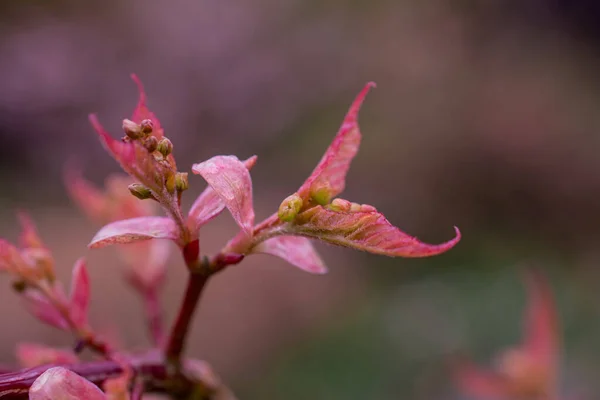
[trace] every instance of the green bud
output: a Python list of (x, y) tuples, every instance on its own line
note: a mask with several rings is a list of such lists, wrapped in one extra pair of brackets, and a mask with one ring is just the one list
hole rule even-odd
[(329, 184), (325, 182), (325, 183), (311, 186), (310, 194), (311, 200), (320, 205), (326, 205), (330, 203), (332, 195), (332, 190)]
[(152, 133), (154, 127), (153, 124), (152, 120), (148, 119), (145, 119), (140, 122), (141, 131), (145, 134), (147, 135)]
[(293, 221), (301, 209), (303, 205), (303, 200), (296, 192), (283, 200), (279, 208), (278, 213), (278, 217), (281, 221), (288, 222)]
[(132, 195), (141, 200), (150, 199), (154, 197), (150, 189), (145, 186), (145, 185), (138, 183), (133, 183), (128, 186), (129, 191)]
[(157, 149), (158, 145), (158, 141), (156, 137), (152, 136), (151, 136), (147, 138), (144, 144), (144, 147), (151, 153), (155, 151)]
[(142, 135), (142, 130), (140, 126), (134, 122), (128, 119), (124, 119), (123, 121), (123, 125), (122, 126), (123, 130), (127, 136), (128, 137), (133, 140), (140, 138)]
[(176, 185), (176, 175), (172, 173), (170, 173), (167, 177), (165, 181), (165, 186), (167, 190), (169, 193), (173, 193), (175, 191)]
[(356, 203), (351, 203), (350, 213), (351, 212), (360, 212), (362, 207), (361, 206), (360, 204)]
[(171, 141), (167, 138), (164, 138), (158, 143), (157, 150), (165, 157), (172, 153), (173, 149), (173, 145)]
[(329, 206), (330, 209), (334, 211), (347, 212), (351, 210), (351, 204), (352, 203), (347, 200), (337, 198), (333, 200)]
[(177, 191), (183, 191), (187, 190), (189, 186), (188, 181), (188, 173), (184, 173), (178, 172), (175, 176), (175, 184)]

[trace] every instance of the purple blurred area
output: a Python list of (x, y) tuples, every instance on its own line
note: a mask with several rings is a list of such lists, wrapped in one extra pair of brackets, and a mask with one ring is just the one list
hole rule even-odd
[[(348, 1), (252, 0), (25, 1), (0, 3), (0, 177), (4, 185), (0, 197), (0, 235), (16, 237), (15, 208), (30, 209), (68, 279), (70, 265), (81, 255), (88, 255), (94, 281), (96, 324), (119, 333), (126, 346), (140, 346), (144, 335), (138, 301), (117, 278), (121, 271), (111, 251), (88, 252), (84, 247), (97, 229), (72, 207), (63, 188), (62, 173), (66, 161), (76, 158), (89, 178), (99, 183), (118, 167), (101, 147), (86, 117), (92, 111), (115, 137), (137, 101), (137, 89), (128, 76), (135, 71), (145, 84), (150, 106), (160, 119), (182, 170), (217, 154), (258, 155), (258, 163), (252, 172), (258, 218), (266, 217), (305, 179), (334, 135), (350, 102), (367, 81), (375, 81), (378, 87), (370, 93), (360, 115), (364, 142), (351, 170), (344, 198), (377, 206), (394, 224), (430, 243), (451, 239), (453, 224), (460, 227), (465, 238), (453, 254), (429, 261), (383, 260), (320, 246), (333, 272), (325, 278), (306, 276), (277, 261), (261, 257), (216, 279), (201, 308), (190, 345), (192, 354), (209, 360), (222, 375), (247, 389), (249, 398), (274, 398), (252, 385), (300, 341), (306, 341), (390, 293), (390, 287), (424, 265), (430, 273), (412, 300), (428, 297), (431, 282), (436, 314), (447, 293), (434, 272), (461, 264), (458, 281), (472, 279), (478, 268), (528, 260), (551, 264), (569, 284), (561, 292), (564, 297), (581, 285), (590, 293), (597, 292), (600, 228), (600, 78), (600, 7), (595, 1), (506, 0)], [(0, 311), (19, 321), (3, 329), (0, 360), (10, 362), (15, 341), (48, 339), (53, 344), (69, 344), (63, 335), (41, 326), (15, 308), (16, 296), (9, 289), (0, 292)], [(203, 249), (214, 252), (236, 229), (226, 215), (213, 223), (203, 238)], [(180, 260), (173, 256), (165, 304), (171, 318), (181, 295), (184, 273)], [(397, 384), (395, 395), (376, 392), (380, 398), (446, 398), (419, 380), (409, 385)], [(442, 347), (469, 345), (466, 335), (445, 316), (440, 323), (461, 338)], [(427, 321), (423, 328), (435, 330), (439, 314), (428, 319), (404, 303), (399, 310)], [(205, 185), (200, 177), (190, 176), (189, 205)], [(585, 358), (581, 371), (597, 371), (600, 365)], [(596, 308), (576, 321), (582, 326), (600, 311)], [(438, 371), (426, 370), (418, 379), (438, 379)], [(397, 332), (397, 341), (420, 334)], [(312, 398), (342, 398), (340, 393)], [(498, 297), (512, 298), (512, 288)]]

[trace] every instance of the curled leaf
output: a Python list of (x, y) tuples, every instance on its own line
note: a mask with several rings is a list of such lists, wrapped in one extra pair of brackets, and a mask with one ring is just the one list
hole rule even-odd
[(53, 364), (69, 364), (78, 362), (78, 358), (73, 351), (64, 349), (59, 349), (40, 344), (32, 343), (18, 343), (16, 350), (16, 357), (20, 365), (25, 368), (30, 368), (42, 365)]
[(326, 192), (321, 194), (321, 196), (325, 195), (329, 198), (333, 198), (343, 191), (345, 186), (345, 179), (352, 160), (358, 151), (361, 139), (361, 135), (358, 123), (358, 113), (365, 98), (370, 89), (376, 85), (370, 81), (362, 90), (355, 99), (346, 115), (340, 128), (335, 138), (311, 174), (298, 191), (299, 195), (305, 200), (311, 193)]
[(425, 257), (440, 254), (452, 248), (460, 239), (460, 231), (455, 227), (456, 237), (442, 244), (433, 245), (421, 242), (416, 238), (406, 234), (390, 223), (381, 213), (374, 211), (340, 212), (320, 206), (315, 206), (299, 214), (293, 224), (289, 224), (284, 229), (285, 233), (311, 237), (333, 244), (352, 248), (372, 253), (396, 257)]
[(251, 236), (254, 223), (254, 213), (252, 195), (252, 184), (250, 175), (246, 166), (236, 156), (216, 156), (208, 160), (198, 164), (194, 164), (192, 168), (193, 172), (202, 176), (221, 199), (232, 215), (236, 222), (248, 236)]
[(71, 290), (70, 295), (70, 318), (77, 327), (83, 327), (87, 325), (87, 319), (90, 296), (90, 287), (89, 276), (86, 267), (85, 260), (82, 258), (75, 263), (72, 274)]
[(29, 400), (78, 400), (82, 399), (91, 400), (106, 400), (106, 396), (96, 385), (77, 374), (64, 367), (54, 367), (48, 369), (35, 380), (29, 390)]
[(180, 234), (179, 229), (172, 219), (165, 217), (140, 217), (118, 221), (106, 225), (98, 231), (88, 246), (91, 248), (99, 248), (114, 244), (125, 244), (152, 239), (169, 239), (177, 241)]
[(323, 274), (327, 272), (327, 269), (320, 257), (308, 239), (303, 237), (293, 236), (279, 236), (267, 240), (261, 243), (253, 249), (253, 253), (258, 253), (269, 254), (283, 259), (293, 265), (307, 272), (315, 274)]
[[(209, 185), (199, 196), (195, 201), (189, 211), (188, 220), (190, 224), (190, 228), (192, 232), (197, 232), (201, 226), (205, 224), (220, 214), (225, 209), (226, 205), (222, 198), (217, 194), (213, 188)], [(249, 171), (255, 164), (257, 159), (255, 155), (242, 162)]]

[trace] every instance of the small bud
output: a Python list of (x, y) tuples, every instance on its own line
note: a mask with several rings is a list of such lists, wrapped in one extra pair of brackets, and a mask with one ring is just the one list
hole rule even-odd
[(154, 197), (150, 189), (145, 186), (145, 185), (138, 183), (133, 183), (128, 186), (129, 191), (132, 195), (141, 200), (150, 199)]
[(361, 206), (360, 204), (352, 202), (351, 205), (350, 212), (360, 212), (362, 207)]
[(155, 151), (157, 149), (158, 145), (158, 141), (156, 137), (152, 136), (151, 136), (147, 138), (144, 144), (144, 147), (151, 153)]
[(122, 128), (125, 133), (129, 138), (134, 140), (140, 138), (142, 134), (142, 131), (141, 126), (132, 121), (128, 119), (124, 119), (123, 122)]
[(187, 190), (189, 186), (188, 179), (188, 173), (182, 173), (178, 172), (175, 176), (175, 181), (176, 189), (181, 192)]
[(140, 122), (141, 131), (145, 134), (149, 134), (152, 133), (154, 126), (153, 121), (149, 119), (145, 119)]
[(319, 185), (314, 185), (311, 187), (310, 196), (312, 200), (316, 203), (320, 205), (326, 205), (330, 203), (332, 190), (329, 184), (326, 182)]
[(167, 178), (166, 177), (165, 186), (167, 190), (169, 193), (173, 193), (175, 191), (176, 185), (176, 176), (175, 174), (170, 174)]
[(347, 212), (349, 212), (351, 208), (351, 204), (352, 203), (347, 200), (337, 198), (333, 200), (329, 206), (330, 209), (334, 211)]
[(301, 209), (303, 205), (303, 200), (296, 192), (283, 200), (279, 208), (278, 213), (278, 217), (281, 221), (288, 222), (293, 221)]
[(362, 204), (360, 210), (362, 212), (376, 212), (377, 210), (374, 206), (366, 204)]
[(167, 138), (163, 138), (158, 144), (157, 150), (165, 157), (172, 153), (173, 149), (173, 145), (171, 141)]

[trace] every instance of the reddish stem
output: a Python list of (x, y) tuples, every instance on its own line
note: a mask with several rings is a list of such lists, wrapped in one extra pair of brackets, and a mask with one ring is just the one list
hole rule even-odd
[(193, 315), (197, 307), (198, 302), (209, 276), (201, 273), (190, 273), (184, 298), (180, 308), (165, 349), (165, 355), (168, 361), (178, 369), (181, 363), (181, 355), (183, 351), (188, 332), (189, 331)]

